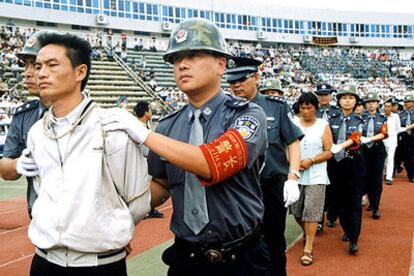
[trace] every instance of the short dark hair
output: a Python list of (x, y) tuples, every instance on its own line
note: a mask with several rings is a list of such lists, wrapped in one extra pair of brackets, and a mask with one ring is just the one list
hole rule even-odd
[(305, 92), (307, 93), (302, 93), (298, 100), (298, 105), (301, 106), (305, 104), (309, 104), (314, 106), (317, 111), (319, 107), (319, 104), (317, 96), (312, 92)]
[(149, 112), (149, 104), (147, 102), (143, 101), (139, 101), (135, 106), (134, 109), (133, 107), (134, 112), (138, 118), (142, 118), (145, 114), (145, 112)]
[(60, 45), (66, 48), (66, 54), (70, 61), (73, 68), (77, 67), (78, 65), (85, 64), (87, 67), (87, 73), (85, 77), (81, 83), (81, 90), (83, 90), (87, 84), (91, 69), (91, 60), (90, 56), (92, 51), (90, 43), (84, 39), (78, 36), (70, 34), (54, 33), (46, 33), (37, 38), (42, 48), (50, 44)]

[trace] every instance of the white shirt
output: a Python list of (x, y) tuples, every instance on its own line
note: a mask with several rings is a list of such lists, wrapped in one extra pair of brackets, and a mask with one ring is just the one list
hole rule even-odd
[(391, 113), (390, 116), (387, 117), (388, 137), (387, 139), (384, 139), (384, 142), (387, 147), (391, 147), (392, 146), (396, 147), (398, 143), (398, 138), (397, 138), (401, 124), (399, 116), (395, 113)]

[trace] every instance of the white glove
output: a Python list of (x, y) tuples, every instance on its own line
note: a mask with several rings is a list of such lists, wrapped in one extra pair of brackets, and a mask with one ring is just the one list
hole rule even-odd
[(284, 197), (285, 207), (287, 207), (295, 202), (299, 199), (300, 193), (298, 186), (298, 181), (296, 180), (286, 180), (284, 184), (284, 191), (283, 189)]
[(334, 154), (338, 153), (343, 149), (342, 146), (335, 144), (334, 143), (330, 149), (330, 151), (333, 155)]
[(112, 131), (121, 130), (125, 131), (128, 135), (135, 143), (139, 144), (143, 144), (146, 140), (151, 131), (133, 115), (127, 111), (119, 108), (115, 108), (111, 109), (107, 109), (103, 115), (101, 123), (104, 131)]
[(361, 144), (366, 144), (372, 142), (372, 139), (368, 137), (361, 136), (360, 139)]
[(400, 133), (407, 131), (407, 128), (405, 127), (400, 127), (399, 132)]
[(16, 167), (16, 171), (21, 175), (28, 177), (33, 177), (37, 175), (38, 175), (38, 170), (37, 166), (34, 161), (35, 160), (31, 157), (31, 153), (30, 150), (26, 148), (27, 149), (24, 149), (21, 155), (17, 160)]

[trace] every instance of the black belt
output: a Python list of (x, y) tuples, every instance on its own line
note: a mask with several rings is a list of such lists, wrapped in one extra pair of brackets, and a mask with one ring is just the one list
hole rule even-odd
[[(121, 249), (115, 250), (101, 253), (97, 253), (98, 260), (99, 259), (108, 258), (119, 254), (126, 250), (123, 248)], [(48, 254), (47, 250), (37, 247), (37, 249), (46, 255)]]
[(237, 259), (238, 254), (244, 250), (249, 248), (253, 246), (259, 242), (262, 237), (260, 231), (260, 227), (256, 227), (255, 229), (245, 236), (239, 239), (225, 243), (217, 244), (203, 244), (190, 242), (176, 237), (175, 240), (175, 245), (182, 250), (183, 250), (190, 260), (200, 262), (219, 263), (223, 263), (233, 261)]

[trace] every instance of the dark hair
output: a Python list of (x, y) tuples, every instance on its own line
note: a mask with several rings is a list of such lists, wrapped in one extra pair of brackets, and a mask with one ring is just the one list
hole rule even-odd
[(134, 112), (138, 118), (142, 118), (145, 114), (145, 112), (149, 112), (149, 105), (148, 103), (144, 101), (141, 101), (137, 103), (134, 108), (133, 107)]
[(60, 45), (66, 48), (66, 54), (70, 61), (73, 69), (79, 65), (84, 64), (87, 66), (87, 72), (85, 77), (81, 83), (81, 91), (85, 88), (90, 74), (91, 68), (91, 61), (90, 56), (92, 51), (91, 46), (88, 41), (78, 36), (70, 34), (52, 33), (46, 33), (37, 38), (42, 48), (50, 44)]
[(309, 104), (314, 106), (317, 111), (319, 107), (319, 104), (317, 96), (312, 92), (305, 92), (307, 93), (302, 93), (298, 100), (298, 105), (301, 106), (305, 104)]

